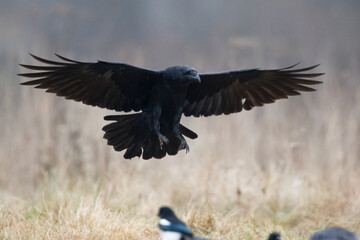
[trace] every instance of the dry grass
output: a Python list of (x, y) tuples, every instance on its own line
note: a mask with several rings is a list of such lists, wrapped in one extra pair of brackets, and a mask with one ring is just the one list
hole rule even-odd
[(278, 102), (249, 112), (223, 117), (192, 119), (184, 119), (185, 125), (199, 133), (199, 139), (190, 143), (191, 150), (189, 154), (182, 153), (177, 156), (159, 160), (144, 161), (137, 158), (128, 162), (104, 143), (101, 128), (104, 124), (102, 117), (108, 112), (63, 100), (42, 92), (23, 88), (19, 102), (14, 104), (9, 96), (3, 96), (2, 107), (8, 114), (1, 116), (1, 125), (6, 127), (1, 129), (0, 174), (0, 235), (2, 239), (158, 239), (156, 212), (161, 205), (171, 205), (178, 214), (198, 235), (215, 239), (264, 239), (272, 231), (280, 231), (286, 239), (307, 239), (312, 232), (327, 226), (338, 225), (360, 232), (359, 144), (360, 128), (360, 108), (349, 108), (350, 101), (360, 102), (359, 92), (348, 88), (346, 94), (337, 91), (339, 83), (334, 80), (335, 73), (330, 72), (324, 79), (326, 83), (318, 87), (319, 92)]
[[(360, 133), (359, 36), (357, 3), (340, 4), (336, 1), (295, 1), (281, 0), (273, 2), (251, 1), (230, 1), (224, 4), (214, 1), (199, 1), (189, 2), (153, 1), (149, 2), (123, 1), (49, 1), (38, 0), (26, 2), (6, 0), (0, 3), (0, 239), (159, 239), (156, 214), (160, 206), (169, 205), (200, 236), (215, 239), (228, 239), (263, 240), (272, 231), (281, 232), (285, 240), (308, 239), (311, 233), (327, 226), (338, 225), (360, 233)], [(39, 90), (19, 86), (20, 78), (16, 77), (18, 62), (32, 64), (28, 52), (51, 58), (53, 51), (78, 60), (96, 60), (123, 61), (140, 66), (158, 68), (173, 64), (193, 64), (200, 72), (261, 66), (265, 68), (282, 67), (303, 59), (302, 67), (321, 62), (320, 71), (326, 72), (323, 85), (316, 87), (320, 91), (280, 101), (248, 112), (226, 116), (203, 118), (183, 118), (182, 123), (200, 135), (195, 141), (189, 140), (190, 153), (158, 160), (124, 160), (121, 153), (114, 152), (102, 137), (103, 116), (112, 112), (65, 100)]]

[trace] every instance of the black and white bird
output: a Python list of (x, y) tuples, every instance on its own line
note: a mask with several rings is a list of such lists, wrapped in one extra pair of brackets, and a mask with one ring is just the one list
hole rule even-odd
[(194, 235), (191, 229), (187, 227), (187, 225), (178, 218), (172, 210), (168, 207), (161, 207), (159, 210), (158, 216), (160, 217), (159, 224), (161, 239), (164, 240), (188, 240), (193, 239)]
[(354, 233), (346, 229), (339, 227), (330, 227), (332, 228), (327, 228), (321, 231), (316, 232), (311, 236), (310, 240), (359, 240), (358, 236)]

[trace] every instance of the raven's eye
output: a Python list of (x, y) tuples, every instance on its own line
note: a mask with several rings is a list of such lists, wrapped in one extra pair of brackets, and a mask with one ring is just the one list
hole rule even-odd
[(195, 70), (190, 70), (185, 73), (191, 75), (196, 75), (197, 73), (197, 71)]

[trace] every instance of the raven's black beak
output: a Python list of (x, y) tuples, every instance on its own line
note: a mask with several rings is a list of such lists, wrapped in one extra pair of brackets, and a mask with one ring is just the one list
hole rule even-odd
[(193, 77), (195, 83), (196, 82), (201, 83), (201, 79), (199, 75), (197, 75)]
[(195, 69), (192, 69), (187, 72), (187, 77), (188, 81), (190, 81), (192, 83), (201, 83), (201, 81), (200, 77)]
[(196, 83), (201, 83), (201, 80), (199, 75), (195, 72), (195, 73), (190, 75), (188, 78), (191, 82)]

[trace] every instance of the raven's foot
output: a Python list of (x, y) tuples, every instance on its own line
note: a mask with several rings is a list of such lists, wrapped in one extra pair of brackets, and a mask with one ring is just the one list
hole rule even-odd
[(164, 144), (168, 144), (169, 142), (169, 140), (163, 135), (162, 134), (158, 133), (158, 137), (160, 144), (160, 148), (162, 149)]
[(183, 149), (186, 149), (186, 153), (187, 153), (191, 150), (190, 149), (186, 141), (183, 137), (178, 138), (180, 139), (179, 151)]

